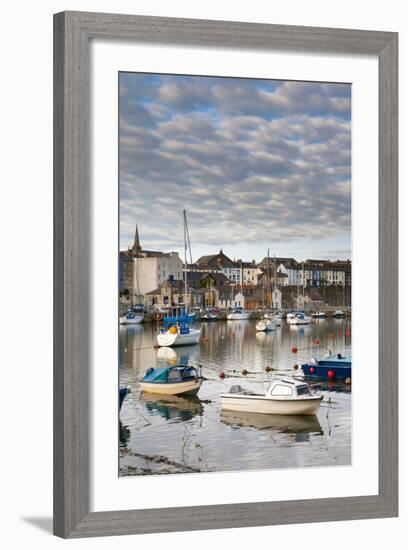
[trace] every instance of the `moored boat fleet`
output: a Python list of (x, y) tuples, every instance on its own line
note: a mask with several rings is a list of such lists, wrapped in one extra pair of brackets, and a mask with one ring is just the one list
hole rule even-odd
[[(221, 392), (219, 396), (222, 411), (273, 415), (297, 416), (310, 415), (316, 415), (323, 399), (322, 395), (312, 390), (306, 381), (315, 377), (335, 381), (351, 381), (351, 371), (352, 363), (351, 356), (343, 356), (339, 353), (335, 356), (331, 354), (320, 359), (312, 358), (301, 365), (304, 377), (277, 376), (270, 381), (266, 391), (256, 391), (245, 388), (238, 384), (233, 384), (228, 391)], [(187, 398), (191, 396), (196, 396), (206, 378), (202, 375), (202, 365), (196, 366), (185, 364), (176, 364), (163, 367), (148, 368), (140, 382), (141, 394), (156, 395), (158, 400), (162, 396), (173, 396)], [(130, 390), (122, 385), (119, 395), (119, 409)]]
[[(314, 379), (351, 383), (352, 356), (329, 353), (323, 357), (313, 357), (302, 363), (296, 375), (280, 375), (268, 380), (268, 387), (263, 391), (248, 389), (236, 383), (219, 393), (221, 411), (228, 413), (235, 413), (263, 415), (312, 416), (317, 414), (323, 398), (321, 393), (314, 391), (308, 382)], [(187, 322), (183, 324), (178, 322), (157, 335), (160, 356), (168, 360), (168, 366), (149, 367), (140, 381), (141, 396), (146, 394), (159, 401), (165, 396), (187, 399), (197, 394), (207, 378), (202, 375), (202, 365), (179, 364), (176, 354), (171, 348), (178, 345), (198, 344), (202, 330), (191, 327)], [(269, 315), (257, 322), (257, 331), (277, 330), (275, 319)], [(120, 407), (129, 392), (128, 388), (120, 387)], [(223, 381), (226, 374), (221, 372), (220, 377)], [(245, 377), (249, 373), (243, 369), (242, 373)], [(274, 369), (267, 367), (266, 372)], [(236, 378), (236, 370), (232, 376)], [(296, 364), (294, 368), (299, 368)]]
[[(202, 326), (197, 326), (195, 312), (188, 312), (188, 308), (180, 307), (175, 314), (164, 317), (162, 326), (159, 329), (156, 338), (158, 347), (169, 347), (199, 344), (202, 331)], [(256, 332), (272, 332), (281, 327), (284, 319), (284, 314), (281, 312), (270, 312), (264, 314), (255, 324)], [(304, 311), (293, 311), (286, 314), (286, 324), (293, 327), (308, 325), (315, 319), (324, 319), (326, 313), (319, 311), (307, 316)], [(133, 309), (129, 309), (125, 314), (120, 317), (120, 325), (133, 325), (143, 323), (143, 313)], [(228, 321), (245, 321), (251, 319), (251, 312), (246, 311), (242, 308), (237, 308), (225, 315)], [(200, 318), (201, 323), (218, 321), (220, 319), (219, 314), (208, 309)], [(341, 310), (337, 310), (334, 317), (339, 318), (343, 318), (344, 314)]]
[[(265, 392), (257, 392), (243, 388), (239, 385), (232, 385), (228, 391), (220, 394), (221, 408), (226, 411), (244, 412), (273, 415), (315, 415), (324, 397), (313, 392), (307, 383), (293, 378), (283, 377), (272, 381)], [(140, 392), (156, 395), (189, 397), (197, 394), (203, 382), (201, 368), (185, 365), (176, 365), (167, 367), (149, 368), (140, 382)], [(120, 408), (129, 390), (125, 387), (120, 387)]]
[[(273, 415), (316, 415), (324, 396), (315, 393), (304, 379), (288, 377), (280, 377), (272, 380), (265, 392), (258, 392), (244, 388), (236, 384), (231, 386), (229, 390), (220, 394), (221, 409), (225, 411)], [(197, 395), (204, 381), (201, 367), (181, 364), (175, 364), (165, 367), (148, 368), (140, 383), (141, 393), (187, 397)], [(156, 335), (156, 346), (164, 350), (179, 346), (198, 345), (201, 339), (202, 326), (196, 324), (196, 314), (187, 307), (187, 270), (184, 274), (184, 301), (176, 307), (169, 307), (162, 320), (162, 325)], [(319, 359), (313, 358), (301, 365), (304, 376), (325, 378), (334, 381), (351, 379), (351, 359), (340, 354), (335, 357), (330, 356)], [(256, 322), (255, 328), (257, 333), (275, 332), (283, 324), (284, 312), (273, 308), (270, 302), (269, 307)], [(326, 313), (320, 310), (308, 315), (301, 309), (286, 313), (286, 324), (292, 327), (308, 325), (315, 319), (325, 319)], [(138, 325), (144, 321), (145, 312), (143, 304), (128, 309), (120, 318), (120, 325)], [(239, 306), (227, 312), (223, 318), (229, 321), (246, 321), (252, 319), (252, 313)], [(220, 312), (208, 307), (199, 318), (202, 323), (212, 322), (220, 320)], [(187, 266), (187, 246), (189, 246), (186, 212), (183, 210), (185, 242), (184, 244), (185, 254), (184, 262)], [(128, 387), (121, 387), (119, 395), (119, 409), (129, 392)], [(346, 314), (341, 309), (334, 311), (333, 318), (343, 318)], [(300, 300), (298, 285), (298, 297), (297, 304), (304, 304), (304, 297)]]

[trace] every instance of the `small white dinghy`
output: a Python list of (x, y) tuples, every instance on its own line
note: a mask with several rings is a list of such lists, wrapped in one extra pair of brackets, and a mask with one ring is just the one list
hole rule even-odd
[(198, 344), (200, 339), (201, 333), (201, 329), (196, 329), (192, 328), (187, 325), (178, 325), (176, 326), (171, 326), (168, 330), (164, 331), (160, 331), (157, 336), (157, 342), (160, 347), (166, 346), (168, 347), (186, 345)]
[(333, 315), (333, 317), (338, 318), (340, 318), (345, 317), (345, 313), (341, 310), (336, 310)]
[(277, 314), (275, 315), (272, 313), (268, 313), (264, 314), (264, 319), (268, 319), (273, 322), (274, 322), (276, 327), (280, 327), (282, 323), (282, 316), (281, 314)]
[(227, 320), (246, 320), (250, 319), (251, 315), (250, 312), (245, 311), (241, 308), (236, 308), (231, 312), (227, 314)]
[(276, 323), (272, 321), (269, 319), (262, 319), (256, 323), (256, 331), (259, 332), (265, 332), (272, 331), (276, 330)]
[(316, 319), (321, 319), (326, 317), (326, 316), (325, 312), (321, 311), (316, 311), (318, 312), (312, 313), (312, 317)]
[(293, 326), (300, 325), (307, 325), (311, 323), (311, 317), (307, 316), (302, 312), (299, 312), (294, 315), (289, 317), (288, 313), (287, 319), (287, 323), (290, 325), (295, 325)]
[(323, 396), (312, 393), (309, 387), (305, 382), (287, 378), (275, 379), (265, 393), (258, 393), (246, 390), (239, 385), (235, 385), (231, 387), (229, 392), (221, 394), (221, 408), (224, 410), (267, 414), (288, 415), (315, 415), (323, 398)]
[(122, 316), (120, 316), (120, 324), (123, 325), (131, 325), (138, 324), (142, 323), (144, 319), (144, 315), (142, 314), (138, 314), (130, 310), (127, 312)]

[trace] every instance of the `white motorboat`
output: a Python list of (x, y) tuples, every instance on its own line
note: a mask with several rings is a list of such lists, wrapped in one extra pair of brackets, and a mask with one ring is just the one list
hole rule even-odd
[(264, 319), (267, 319), (275, 323), (276, 327), (277, 327), (281, 326), (282, 322), (282, 315), (280, 314), (267, 313), (265, 314), (264, 315)]
[(237, 411), (264, 414), (291, 415), (315, 415), (320, 406), (323, 396), (312, 393), (308, 385), (304, 382), (289, 378), (275, 379), (265, 393), (258, 393), (243, 389), (240, 385), (235, 385), (231, 387), (229, 392), (221, 394), (221, 406), (222, 410)]
[(302, 312), (295, 314), (287, 319), (287, 323), (290, 325), (306, 325), (311, 323), (311, 317), (307, 316)]
[(333, 317), (337, 318), (341, 318), (345, 316), (345, 313), (341, 310), (336, 310), (333, 315)]
[(201, 316), (201, 321), (208, 322), (217, 321), (218, 319), (218, 315), (216, 315), (211, 312), (208, 312)]
[(134, 312), (130, 310), (124, 314), (125, 315), (120, 316), (120, 324), (123, 325), (130, 325), (139, 324), (143, 322), (144, 317), (142, 314), (138, 314)]
[(262, 319), (256, 323), (256, 331), (259, 332), (265, 332), (272, 331), (276, 330), (276, 323), (272, 321), (269, 319)]
[(326, 315), (325, 312), (321, 311), (316, 311), (318, 312), (312, 313), (312, 317), (315, 318), (319, 319), (324, 318), (325, 318)]
[(227, 314), (227, 320), (249, 320), (251, 315), (250, 312), (246, 312), (241, 308), (237, 308), (231, 312)]
[(182, 325), (178, 324), (170, 327), (166, 330), (160, 331), (157, 336), (157, 342), (160, 347), (164, 346), (168, 347), (186, 345), (198, 344), (200, 339), (201, 333), (201, 328), (198, 329), (192, 328), (186, 324)]

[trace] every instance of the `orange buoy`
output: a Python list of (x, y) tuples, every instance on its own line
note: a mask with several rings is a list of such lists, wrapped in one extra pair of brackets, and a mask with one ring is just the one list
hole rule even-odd
[(220, 378), (223, 379), (225, 378), (225, 373), (224, 372), (220, 372), (219, 375)]
[(245, 369), (244, 369), (241, 371), (244, 376), (246, 376), (248, 373), (249, 372)]
[(292, 353), (297, 353), (298, 350), (296, 346), (293, 346), (291, 349)]

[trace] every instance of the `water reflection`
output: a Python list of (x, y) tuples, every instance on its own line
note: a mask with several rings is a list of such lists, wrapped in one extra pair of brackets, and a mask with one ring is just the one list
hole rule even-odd
[[(309, 380), (325, 398), (316, 417), (283, 417), (221, 412), (220, 394), (236, 383), (257, 391), (265, 391), (274, 376), (290, 376), (303, 377), (302, 371), (293, 368), (314, 356), (324, 356), (330, 348), (333, 353), (349, 354), (351, 350), (351, 324), (348, 320), (321, 319), (305, 327), (283, 325), (268, 333), (257, 333), (253, 321), (222, 321), (202, 324), (202, 342), (198, 345), (175, 348), (155, 348), (156, 326), (146, 324), (120, 328), (120, 383), (131, 387), (131, 392), (124, 401), (120, 414), (124, 427), (120, 434), (121, 447), (126, 446), (126, 465), (136, 453), (144, 455), (143, 469), (133, 471), (133, 475), (157, 472), (157, 462), (147, 463), (148, 457), (163, 456), (173, 464), (172, 471), (229, 471), (233, 470), (309, 466), (344, 465), (351, 463), (351, 386), (343, 383)], [(139, 383), (148, 367), (161, 367), (178, 363), (203, 366), (204, 381), (196, 399), (141, 394)], [(218, 377), (221, 371), (226, 374), (225, 380)], [(243, 368), (249, 373), (246, 377), (242, 375)], [(181, 464), (180, 470), (174, 464)]]
[(125, 427), (121, 421), (119, 423), (119, 434), (120, 446), (124, 448), (125, 447), (127, 446), (127, 443), (130, 437), (130, 431), (127, 425)]
[(260, 430), (266, 430), (297, 434), (298, 433), (309, 433), (322, 434), (323, 432), (317, 416), (313, 415), (306, 416), (284, 415), (271, 415), (243, 412), (221, 411), (220, 419), (224, 423), (234, 427), (235, 426), (250, 428), (254, 428)]
[(157, 413), (167, 420), (170, 421), (182, 422), (189, 421), (195, 416), (201, 416), (203, 412), (203, 407), (200, 400), (195, 396), (190, 396), (189, 398), (177, 396), (168, 396), (149, 394), (141, 392), (140, 397), (140, 402), (144, 405), (146, 413), (151, 414)]

